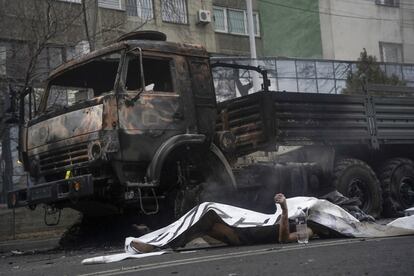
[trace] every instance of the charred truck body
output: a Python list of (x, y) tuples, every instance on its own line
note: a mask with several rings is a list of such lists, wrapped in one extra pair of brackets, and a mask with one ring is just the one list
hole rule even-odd
[(195, 198), (189, 195), (201, 184), (208, 182), (235, 184), (231, 169), (223, 154), (212, 142), (215, 133), (216, 113), (216, 102), (208, 55), (202, 47), (165, 42), (162, 33), (138, 33), (138, 37), (145, 36), (144, 40), (122, 39), (117, 43), (65, 64), (53, 72), (48, 81), (45, 94), (41, 100), (38, 116), (28, 122), (27, 126), (22, 129), (22, 160), (31, 177), (28, 188), (10, 193), (9, 202), (10, 206), (31, 205), (42, 203), (51, 204), (56, 208), (71, 207), (90, 215), (116, 212), (129, 205), (139, 206), (143, 212), (149, 214), (157, 212), (164, 199), (175, 199), (168, 208), (176, 208), (179, 214), (185, 204), (194, 205), (183, 198)]
[[(358, 198), (364, 211), (376, 217), (383, 211), (385, 216), (392, 216), (414, 204), (414, 121), (414, 97), (376, 97), (370, 95), (370, 90), (364, 95), (337, 95), (306, 93), (272, 93), (260, 92), (229, 101), (223, 102), (218, 105), (219, 116), (217, 129), (230, 131), (235, 137), (233, 154), (237, 157), (259, 150), (274, 150), (275, 146), (296, 146), (296, 149), (278, 158), (278, 162), (291, 163), (291, 171), (296, 170), (299, 163), (303, 169), (311, 165), (315, 168), (307, 175), (308, 179), (296, 181), (308, 184), (308, 189), (304, 192), (318, 197), (329, 190), (331, 186), (347, 196)], [(277, 173), (261, 165), (261, 169), (277, 177)]]
[(414, 148), (414, 99), (362, 96), (330, 95), (302, 93), (270, 93), (264, 71), (264, 91), (216, 104), (209, 57), (203, 47), (166, 42), (163, 34), (147, 32), (121, 38), (119, 42), (65, 64), (55, 70), (50, 76), (36, 116), (21, 127), (21, 160), (31, 175), (27, 189), (11, 191), (8, 196), (9, 207), (30, 206), (42, 203), (58, 208), (70, 207), (91, 215), (120, 211), (129, 206), (136, 206), (145, 214), (153, 214), (165, 207), (178, 215), (203, 199), (203, 192), (213, 185), (222, 194), (237, 187), (229, 160), (260, 150), (274, 150), (278, 146), (303, 146), (288, 162), (316, 166), (318, 173), (309, 176), (316, 189), (321, 188), (324, 181), (331, 181), (346, 195), (360, 197), (364, 211), (377, 216), (381, 213), (383, 193), (385, 197), (385, 206), (391, 212), (414, 204)]

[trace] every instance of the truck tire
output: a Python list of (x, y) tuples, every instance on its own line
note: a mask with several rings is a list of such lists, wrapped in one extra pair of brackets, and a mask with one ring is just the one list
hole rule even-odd
[[(194, 147), (192, 148), (181, 148), (172, 154), (170, 159), (167, 160), (163, 174), (162, 185), (168, 189), (166, 194), (167, 200), (164, 209), (172, 211), (173, 215), (169, 214), (166, 215), (176, 219), (182, 216), (192, 208), (201, 203), (208, 201), (231, 204), (236, 189), (234, 177), (230, 167), (225, 159), (218, 153), (216, 146), (211, 146), (209, 150)], [(181, 164), (182, 168), (177, 171), (175, 164)], [(179, 172), (187, 171), (191, 172), (185, 176)], [(191, 170), (186, 170), (186, 168), (191, 168)], [(171, 185), (171, 183), (176, 183), (176, 185)]]
[(405, 158), (394, 158), (387, 161), (381, 168), (379, 176), (383, 192), (384, 204), (384, 215), (388, 217), (400, 215), (403, 210), (414, 205), (414, 163), (412, 160)]
[(334, 184), (338, 191), (350, 198), (358, 198), (361, 203), (360, 208), (366, 213), (376, 218), (380, 216), (382, 209), (382, 197), (380, 183), (376, 175), (369, 165), (360, 160), (351, 158), (346, 158), (336, 162), (334, 170)]

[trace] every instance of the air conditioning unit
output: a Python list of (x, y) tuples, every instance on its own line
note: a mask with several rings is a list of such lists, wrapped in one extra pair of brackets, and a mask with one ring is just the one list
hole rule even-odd
[(205, 24), (210, 23), (211, 21), (211, 12), (208, 10), (200, 10), (202, 9), (198, 10), (198, 23)]

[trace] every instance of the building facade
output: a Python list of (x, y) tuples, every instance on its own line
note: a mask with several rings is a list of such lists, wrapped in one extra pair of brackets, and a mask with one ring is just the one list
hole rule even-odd
[[(156, 30), (166, 33), (170, 41), (202, 44), (213, 55), (248, 56), (250, 52), (249, 45), (246, 2), (238, 0), (189, 1), (184, 0), (125, 0), (125, 7), (127, 18), (126, 31), (136, 30), (138, 27), (145, 30)], [(262, 55), (262, 48), (260, 26), (260, 17), (258, 9), (258, 1), (253, 1), (254, 26), (258, 53)]]
[(361, 1), (347, 0), (283, 0), (277, 1), (259, 0), (259, 8), (262, 24), (264, 56), (278, 56), (308, 58), (319, 58), (337, 60), (356, 60), (364, 47), (369, 54), (376, 56), (378, 61), (402, 63), (414, 63), (414, 3), (410, 1), (388, 0), (365, 0)]
[[(86, 51), (102, 47), (112, 42), (121, 35), (127, 32), (141, 30), (154, 30), (166, 33), (169, 41), (202, 44), (211, 54), (240, 55), (245, 56), (249, 55), (249, 41), (248, 37), (246, 5), (245, 1), (233, 0), (203, 0), (199, 1), (177, 0), (23, 0), (16, 1), (7, 0), (0, 0), (0, 22), (2, 27), (0, 31), (0, 78), (21, 81), (28, 77), (24, 75), (25, 69), (31, 66), (30, 70), (36, 71), (34, 79), (42, 80), (50, 70), (62, 63)], [(253, 1), (254, 11), (254, 24), (258, 54), (263, 55), (258, 1)]]
[(350, 59), (357, 57), (363, 48), (383, 62), (414, 63), (414, 14), (413, 3), (410, 1), (388, 0), (354, 1), (324, 0), (320, 0), (320, 7), (321, 33), (324, 57), (330, 59)]
[(323, 58), (323, 51), (321, 35), (321, 27), (319, 13), (319, 0), (297, 0), (293, 1), (285, 0), (278, 1), (262, 0), (258, 2), (262, 25), (263, 41), (263, 56), (295, 57), (298, 58)]

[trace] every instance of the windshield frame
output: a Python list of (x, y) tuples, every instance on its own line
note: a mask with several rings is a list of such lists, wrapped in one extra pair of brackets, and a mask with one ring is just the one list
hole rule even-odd
[[(116, 93), (118, 86), (119, 88), (120, 77), (122, 70), (125, 58), (125, 54), (126, 50), (124, 46), (123, 48), (118, 48), (111, 51), (107, 51), (103, 53), (98, 55), (94, 55), (84, 61), (74, 65), (56, 74), (55, 74), (46, 81), (45, 90), (41, 98), (37, 114), (39, 115), (47, 111), (47, 107), (48, 99), (50, 95), (50, 91), (52, 86), (55, 79), (70, 71), (75, 70), (80, 67), (84, 66), (89, 63), (104, 56), (119, 53), (120, 57), (113, 86), (111, 92), (112, 93)], [(91, 100), (98, 98), (100, 96), (94, 96)]]
[[(155, 52), (144, 50), (140, 53), (135, 52), (136, 49), (132, 49), (134, 50), (126, 51), (125, 56), (123, 61), (124, 65), (122, 75), (118, 75), (121, 79), (119, 89), (121, 93), (126, 94), (133, 94), (150, 93), (161, 94), (166, 93), (171, 95), (174, 94), (179, 94), (177, 90), (177, 84), (174, 77), (175, 58), (171, 55), (166, 54), (162, 54)], [(162, 90), (147, 89), (147, 82), (146, 78), (147, 76), (146, 71), (148, 74), (148, 68), (145, 68), (144, 64), (144, 60), (157, 60), (167, 62), (168, 66), (169, 82), (171, 86), (171, 90), (166, 91)], [(129, 72), (129, 62), (137, 58), (142, 72), (138, 77), (141, 81), (141, 86), (144, 84), (144, 87), (141, 87), (138, 89), (127, 89), (127, 79)]]

